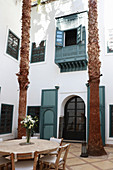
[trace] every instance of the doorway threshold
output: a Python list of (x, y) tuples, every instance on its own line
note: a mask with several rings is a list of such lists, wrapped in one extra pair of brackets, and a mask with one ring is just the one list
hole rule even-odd
[(82, 143), (84, 141), (77, 140), (73, 140), (63, 139), (63, 142), (76, 143)]

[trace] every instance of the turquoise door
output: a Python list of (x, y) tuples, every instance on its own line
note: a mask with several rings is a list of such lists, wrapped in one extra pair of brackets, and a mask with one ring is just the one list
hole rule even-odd
[(40, 117), (40, 138), (45, 139), (50, 139), (50, 137), (55, 136), (53, 137), (57, 137), (57, 89), (48, 89), (46, 90), (42, 90), (42, 100), (41, 104)]
[[(99, 86), (99, 94), (100, 108), (100, 123), (101, 133), (103, 144), (104, 146), (105, 144), (105, 86)], [(87, 113), (87, 139), (88, 141), (89, 131), (89, 123), (90, 109), (90, 89), (88, 86), (87, 93), (87, 103), (88, 103), (87, 107), (88, 105), (87, 110), (88, 108)]]

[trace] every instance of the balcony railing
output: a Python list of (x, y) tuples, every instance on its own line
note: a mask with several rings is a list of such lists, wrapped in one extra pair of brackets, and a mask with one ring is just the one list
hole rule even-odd
[(60, 67), (61, 72), (82, 70), (86, 70), (87, 66), (87, 59), (86, 46), (84, 42), (84, 45), (82, 40), (82, 44), (69, 46), (59, 48), (61, 47), (56, 47), (55, 59), (55, 63)]

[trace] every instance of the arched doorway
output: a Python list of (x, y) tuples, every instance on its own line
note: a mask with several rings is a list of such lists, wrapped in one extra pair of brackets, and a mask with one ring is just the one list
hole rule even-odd
[(85, 109), (85, 104), (83, 100), (79, 96), (75, 96), (73, 97), (67, 101), (66, 106), (65, 104), (64, 120), (64, 121), (63, 138), (69, 140), (85, 140), (86, 138), (86, 126)]

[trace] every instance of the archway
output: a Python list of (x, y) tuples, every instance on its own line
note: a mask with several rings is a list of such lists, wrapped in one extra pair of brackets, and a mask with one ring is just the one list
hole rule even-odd
[(73, 97), (67, 101), (65, 105), (64, 118), (64, 125), (63, 134), (63, 138), (69, 140), (86, 140), (86, 126), (85, 109), (85, 104), (83, 100), (79, 96), (75, 96)]

